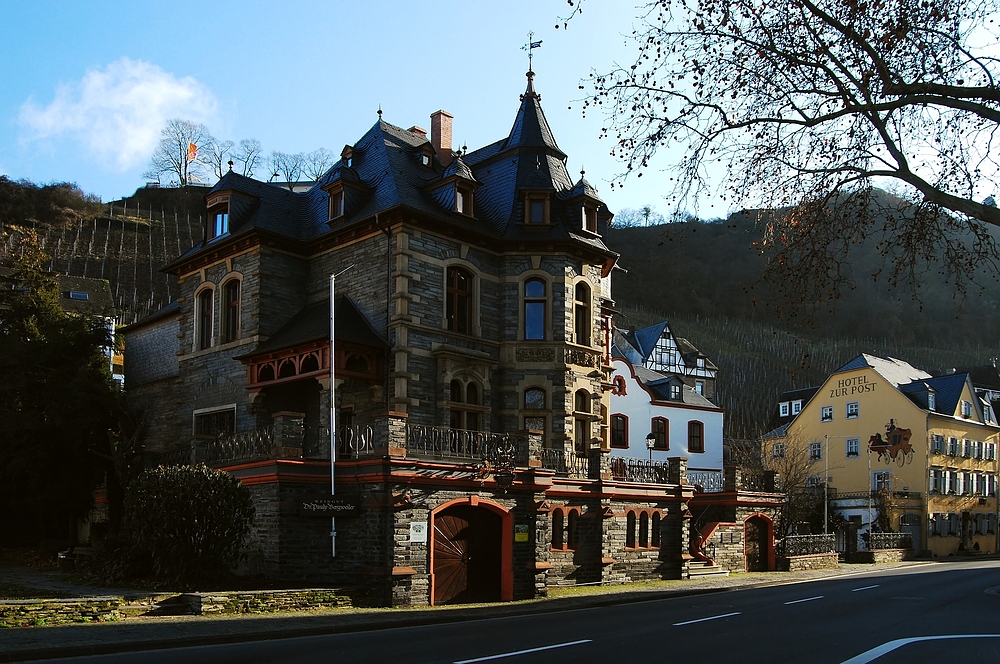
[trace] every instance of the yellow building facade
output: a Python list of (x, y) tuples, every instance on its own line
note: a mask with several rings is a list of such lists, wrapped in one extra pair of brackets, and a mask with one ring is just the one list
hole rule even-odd
[(781, 432), (766, 442), (764, 453), (773, 456), (795, 453), (808, 462), (809, 483), (821, 488), (825, 478), (831, 508), (848, 522), (841, 541), (852, 550), (854, 533), (885, 529), (912, 534), (914, 549), (938, 557), (967, 552), (997, 553), (997, 445), (1000, 440), (1000, 430), (989, 402), (977, 396), (967, 373), (934, 377), (899, 360), (862, 354), (833, 373)]

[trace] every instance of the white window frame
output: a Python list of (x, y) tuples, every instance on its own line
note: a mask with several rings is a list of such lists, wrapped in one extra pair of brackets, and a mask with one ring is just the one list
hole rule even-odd
[(860, 438), (847, 438), (846, 443), (846, 458), (858, 458), (860, 455)]
[(873, 491), (884, 489), (891, 492), (893, 481), (893, 475), (891, 471), (872, 471), (871, 487)]
[(846, 419), (855, 419), (859, 417), (860, 409), (860, 403), (856, 401), (846, 403)]
[(789, 416), (790, 412), (790, 402), (781, 402), (779, 405), (779, 417), (785, 417)]
[(821, 422), (832, 422), (834, 418), (834, 409), (833, 405), (825, 405), (821, 407)]
[(791, 402), (791, 414), (796, 415), (800, 413), (802, 409), (803, 402), (800, 398), (799, 400), (795, 400)]
[(808, 448), (809, 460), (810, 462), (817, 461), (821, 461), (823, 458), (823, 441), (811, 441)]
[(772, 444), (771, 453), (771, 459), (784, 459), (786, 455), (786, 443), (783, 441), (777, 441)]

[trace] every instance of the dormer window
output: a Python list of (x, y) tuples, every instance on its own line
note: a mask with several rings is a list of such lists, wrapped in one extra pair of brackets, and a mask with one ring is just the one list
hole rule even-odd
[(455, 203), (456, 205), (456, 211), (462, 214), (469, 216), (473, 216), (473, 192), (471, 188), (463, 187), (456, 187)]
[(229, 231), (229, 216), (228, 211), (218, 211), (213, 216), (214, 221), (213, 226), (213, 231), (212, 238), (219, 237), (228, 233)]
[(341, 161), (344, 166), (349, 168), (353, 166), (353, 148), (350, 146), (345, 146), (341, 154)]
[(927, 396), (928, 408), (930, 410), (936, 410), (936, 396), (934, 392), (929, 392)]
[(677, 384), (670, 385), (670, 398), (673, 400), (680, 400), (681, 396), (681, 386)]
[(583, 229), (592, 233), (597, 233), (597, 208), (586, 204), (582, 209)]
[(337, 187), (339, 188), (334, 188), (329, 191), (329, 216), (330, 220), (338, 219), (344, 216), (345, 212), (345, 197), (343, 188)]
[(548, 197), (543, 195), (529, 195), (526, 200), (526, 209), (525, 222), (529, 224), (545, 224), (549, 223), (549, 204)]

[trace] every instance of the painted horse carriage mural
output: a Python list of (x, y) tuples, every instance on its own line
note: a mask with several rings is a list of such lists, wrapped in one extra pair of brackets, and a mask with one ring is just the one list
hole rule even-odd
[(869, 450), (878, 454), (878, 461), (884, 460), (887, 465), (894, 461), (900, 467), (912, 462), (914, 452), (910, 440), (913, 432), (908, 428), (899, 428), (894, 424), (894, 420), (890, 418), (890, 422), (886, 426), (886, 434), (884, 439), (880, 433), (872, 435), (869, 441)]

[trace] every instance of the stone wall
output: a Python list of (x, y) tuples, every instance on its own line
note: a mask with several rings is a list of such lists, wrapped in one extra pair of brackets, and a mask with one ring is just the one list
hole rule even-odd
[(111, 596), (82, 599), (7, 600), (0, 602), (0, 628), (13, 627), (48, 626), (70, 623), (117, 621), (124, 617), (121, 611), (124, 601), (122, 597)]
[(779, 571), (803, 571), (825, 569), (837, 569), (839, 565), (838, 555), (835, 551), (830, 553), (785, 557), (781, 557), (776, 560), (777, 566)]
[(125, 385), (130, 388), (178, 376), (179, 368), (177, 355), (178, 345), (177, 336), (180, 329), (177, 315), (172, 315), (134, 329), (124, 335), (125, 343), (125, 356), (129, 358), (125, 365)]
[(879, 549), (875, 550), (860, 550), (853, 553), (851, 558), (851, 562), (880, 564), (898, 562), (912, 559), (914, 555), (913, 549)]

